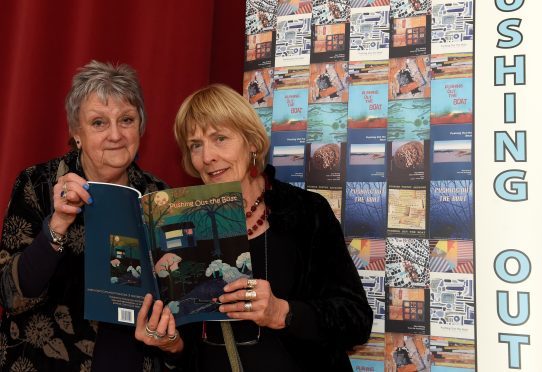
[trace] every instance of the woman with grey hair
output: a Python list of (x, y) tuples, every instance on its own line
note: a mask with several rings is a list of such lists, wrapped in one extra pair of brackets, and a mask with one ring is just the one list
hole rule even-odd
[[(143, 97), (136, 73), (131, 67), (92, 61), (77, 71), (66, 99), (66, 109), (72, 150), (62, 156), (28, 168), (20, 173), (15, 183), (4, 223), (0, 251), (0, 304), (4, 310), (0, 327), (0, 370), (27, 371), (85, 371), (96, 370), (143, 370), (151, 368), (155, 356), (144, 345), (133, 340), (133, 329), (86, 321), (83, 316), (84, 276), (83, 270), (84, 224), (81, 211), (84, 206), (92, 203), (87, 181), (99, 181), (133, 186), (144, 194), (167, 187), (163, 182), (140, 169), (134, 162), (146, 121)], [(167, 341), (161, 346), (167, 351)]]

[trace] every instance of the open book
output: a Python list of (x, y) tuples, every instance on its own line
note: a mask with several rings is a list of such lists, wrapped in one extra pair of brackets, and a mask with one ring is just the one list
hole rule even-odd
[(155, 299), (161, 299), (174, 313), (177, 325), (204, 320), (224, 320), (229, 318), (218, 311), (217, 297), (223, 293), (223, 288), (227, 283), (242, 277), (252, 277), (252, 272), (241, 189), (238, 182), (176, 188), (142, 195), (136, 189), (112, 184), (89, 182), (93, 203), (84, 207), (85, 229), (85, 319), (124, 324), (135, 324), (136, 315), (146, 293), (151, 293)]

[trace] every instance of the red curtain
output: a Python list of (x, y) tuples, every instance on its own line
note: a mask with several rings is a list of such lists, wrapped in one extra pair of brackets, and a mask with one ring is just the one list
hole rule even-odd
[(0, 220), (1, 224), (15, 177), (25, 167), (61, 155), (67, 150), (68, 132), (64, 109), (64, 99), (76, 69), (92, 59), (128, 63), (137, 70), (142, 84), (148, 115), (148, 127), (141, 144), (139, 164), (145, 169), (164, 179), (173, 186), (197, 183), (182, 171), (180, 164), (180, 154), (173, 139), (172, 126), (177, 109), (184, 98), (194, 90), (212, 82), (223, 82), (241, 92), (243, 65), (245, 0), (167, 0), (152, 2), (145, 0), (102, 0), (84, 1), (62, 0), (46, 1), (18, 0), (3, 1), (0, 16), (0, 47), (2, 51), (0, 62), (0, 110), (2, 121), (0, 125)]

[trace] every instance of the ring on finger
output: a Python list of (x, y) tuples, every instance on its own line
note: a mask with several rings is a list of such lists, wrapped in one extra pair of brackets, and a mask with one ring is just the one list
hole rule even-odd
[(250, 289), (254, 289), (255, 288), (257, 284), (257, 280), (255, 279), (249, 279), (248, 278), (246, 287)]
[(68, 191), (67, 183), (64, 183), (62, 187), (62, 191), (60, 192), (60, 196), (62, 199), (66, 199)]
[(179, 334), (177, 330), (176, 329), (174, 335), (170, 336), (172, 335), (167, 335), (168, 340), (169, 342), (173, 342), (177, 339)]
[(145, 324), (145, 329), (146, 335), (151, 337), (155, 337), (157, 333), (156, 334), (156, 330), (151, 330), (148, 325), (148, 323)]
[(243, 306), (243, 311), (247, 312), (251, 312), (253, 309), (252, 302), (250, 301), (245, 301), (244, 305)]
[(165, 337), (167, 333), (159, 334), (161, 333), (155, 332), (153, 337), (158, 340), (159, 339), (161, 339)]
[(257, 296), (255, 291), (250, 289), (245, 291), (245, 300), (250, 301), (250, 300), (254, 300), (256, 297)]

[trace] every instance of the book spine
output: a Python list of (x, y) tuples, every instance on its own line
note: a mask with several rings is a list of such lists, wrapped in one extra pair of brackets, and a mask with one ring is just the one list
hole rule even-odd
[(153, 283), (154, 290), (153, 297), (155, 300), (160, 299), (160, 295), (154, 261), (152, 256), (152, 252), (149, 233), (150, 234), (154, 233), (153, 232), (145, 221), (144, 216), (144, 212), (143, 207), (141, 204), (141, 199), (139, 199), (140, 203), (139, 204), (141, 220), (142, 230), (143, 231), (146, 244), (145, 245), (146, 252), (148, 256), (150, 267), (152, 271)]

